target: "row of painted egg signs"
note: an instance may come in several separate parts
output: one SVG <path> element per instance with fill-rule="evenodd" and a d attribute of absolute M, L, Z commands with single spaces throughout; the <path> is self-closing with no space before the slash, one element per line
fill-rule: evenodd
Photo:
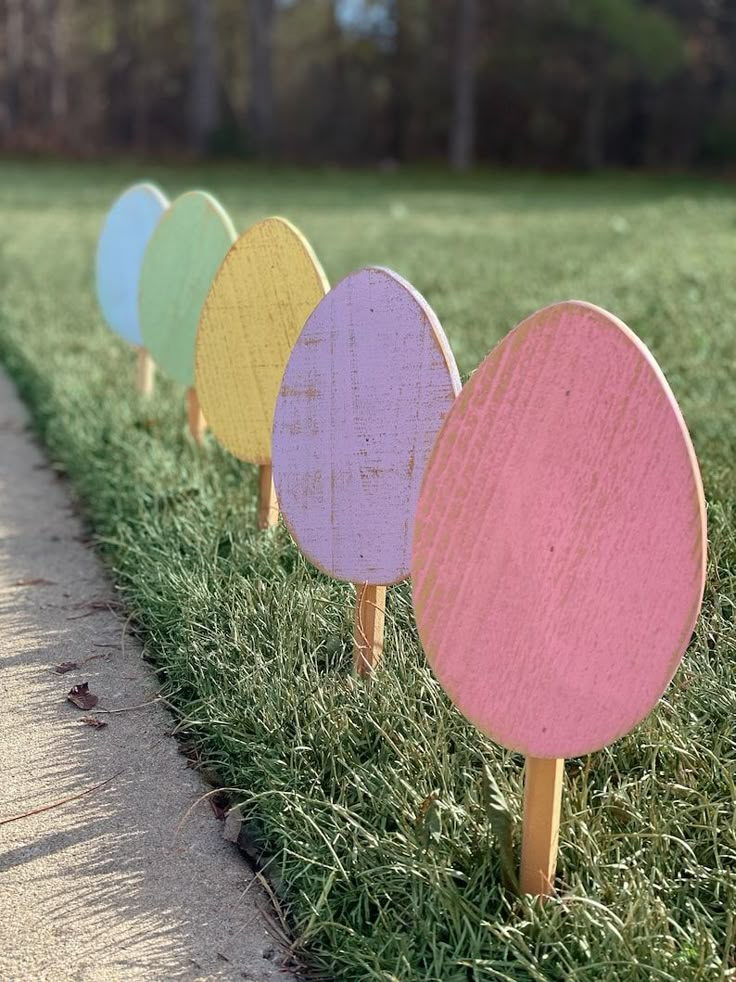
<path fill-rule="evenodd" d="M 377 266 L 355 271 L 331 289 L 316 255 L 302 234 L 283 218 L 265 218 L 238 237 L 230 217 L 211 195 L 194 190 L 169 203 L 158 188 L 140 183 L 121 194 L 106 217 L 97 252 L 97 295 L 107 323 L 140 351 L 140 385 L 147 389 L 154 366 L 188 388 L 190 429 L 200 441 L 205 421 L 218 441 L 238 458 L 261 466 L 259 524 L 272 525 L 280 512 L 300 549 L 321 571 L 356 585 L 355 669 L 370 676 L 382 651 L 385 587 L 411 575 L 418 631 L 432 668 L 453 702 L 479 729 L 504 746 L 527 755 L 521 887 L 528 892 L 547 894 L 553 889 L 564 758 L 593 752 L 630 731 L 650 712 L 673 677 L 695 626 L 704 587 L 706 550 L 705 502 L 695 453 L 675 398 L 648 349 L 624 324 L 600 308 L 578 301 L 555 303 L 524 320 L 491 352 L 463 389 L 451 348 L 432 307 L 401 275 Z"/>

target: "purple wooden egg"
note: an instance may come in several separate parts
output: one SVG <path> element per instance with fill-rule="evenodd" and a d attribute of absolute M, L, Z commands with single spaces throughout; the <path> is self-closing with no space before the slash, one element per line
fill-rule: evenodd
<path fill-rule="evenodd" d="M 349 275 L 326 295 L 309 317 L 289 358 L 276 404 L 272 448 L 274 481 L 284 519 L 299 547 L 315 566 L 338 579 L 355 583 L 392 584 L 409 574 L 415 512 L 423 473 L 437 433 L 460 389 L 460 378 L 450 346 L 433 310 L 410 284 L 390 270 L 371 266 Z"/>

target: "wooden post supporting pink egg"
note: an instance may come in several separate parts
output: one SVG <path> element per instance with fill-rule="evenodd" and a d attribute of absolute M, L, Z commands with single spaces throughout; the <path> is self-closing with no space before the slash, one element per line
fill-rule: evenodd
<path fill-rule="evenodd" d="M 354 665 L 359 675 L 368 676 L 375 670 L 383 649 L 386 587 L 408 576 L 415 509 L 424 468 L 437 433 L 461 386 L 455 362 L 437 318 L 424 299 L 400 276 L 383 268 L 366 268 L 348 276 L 324 297 L 307 321 L 288 360 L 277 399 L 273 430 L 273 475 L 284 520 L 302 551 L 315 566 L 337 579 L 355 584 Z"/>
<path fill-rule="evenodd" d="M 521 858 L 520 884 L 522 892 L 538 895 L 550 895 L 553 891 L 557 859 L 564 764 L 564 759 L 527 757 L 525 768 L 522 853 Z"/>
<path fill-rule="evenodd" d="M 570 301 L 544 309 L 520 324 L 486 359 L 462 391 L 441 429 L 426 471 L 418 506 L 411 569 L 418 630 L 431 666 L 454 703 L 485 735 L 527 756 L 520 882 L 525 892 L 546 895 L 554 889 L 564 758 L 592 753 L 628 733 L 652 710 L 676 671 L 696 623 L 704 589 L 706 550 L 705 503 L 696 457 L 678 405 L 659 367 L 641 341 L 615 317 L 592 305 Z"/>

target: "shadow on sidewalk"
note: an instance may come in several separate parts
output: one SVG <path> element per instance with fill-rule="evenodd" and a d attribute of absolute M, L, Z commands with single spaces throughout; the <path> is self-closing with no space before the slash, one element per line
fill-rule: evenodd
<path fill-rule="evenodd" d="M 205 801 L 188 812 L 205 790 L 169 736 L 172 721 L 156 700 L 156 682 L 132 638 L 121 645 L 123 628 L 111 590 L 92 551 L 80 543 L 80 526 L 64 485 L 53 474 L 23 428 L 24 415 L 6 378 L 0 380 L 0 495 L 0 820 L 55 802 L 112 778 L 110 783 L 77 801 L 0 826 L 0 977 L 7 979 L 247 978 L 255 980 L 286 979 L 260 911 L 268 906 L 244 860 L 222 837 L 222 829 Z M 100 701 L 90 712 L 80 711 L 65 698 L 72 685 L 85 682 Z M 79 722 L 83 716 L 95 716 L 108 724 L 98 730 Z M 57 675 L 54 666 L 72 660 L 79 668 Z M 107 715 L 102 709 L 128 709 Z"/>

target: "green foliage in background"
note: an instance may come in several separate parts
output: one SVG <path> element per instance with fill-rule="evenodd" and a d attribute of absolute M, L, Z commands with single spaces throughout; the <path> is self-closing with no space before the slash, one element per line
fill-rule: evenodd
<path fill-rule="evenodd" d="M 486 175 L 455 182 L 431 173 L 380 175 L 153 168 L 150 174 L 169 194 L 203 185 L 219 196 L 240 227 L 271 213 L 287 215 L 310 237 L 333 282 L 361 264 L 391 265 L 421 289 L 440 316 L 466 376 L 514 324 L 541 305 L 572 296 L 607 306 L 641 335 L 659 361 L 683 407 L 702 465 L 709 506 L 710 563 L 703 613 L 683 666 L 653 716 L 607 751 L 567 763 L 560 849 L 561 893 L 544 906 L 511 892 L 518 855 L 522 760 L 482 739 L 449 705 L 422 658 L 406 584 L 390 589 L 385 663 L 373 686 L 350 675 L 353 590 L 317 574 L 300 556 L 283 526 L 268 534 L 255 532 L 256 474 L 210 442 L 201 452 L 185 436 L 184 390 L 161 379 L 149 404 L 134 394 L 134 355 L 101 324 L 92 289 L 93 250 L 104 212 L 121 188 L 142 175 L 132 167 L 78 168 L 4 164 L 0 169 L 0 353 L 30 405 L 53 460 L 64 466 L 84 502 L 101 550 L 179 717 L 178 728 L 224 785 L 235 787 L 254 825 L 293 932 L 295 955 L 333 979 L 420 980 L 715 980 L 733 977 L 736 903 L 736 628 L 734 621 L 736 558 L 736 276 L 736 197 L 730 187 L 633 179 L 563 179 Z"/>
<path fill-rule="evenodd" d="M 0 150 L 88 158 L 104 153 L 227 155 L 304 164 L 453 161 L 458 169 L 477 161 L 527 167 L 597 169 L 607 165 L 661 169 L 732 165 L 736 157 L 725 141 L 712 139 L 733 125 L 736 88 L 736 20 L 730 0 L 249 0 L 106 0 L 105 4 L 70 0 L 0 0 L 0 26 L 7 41 L 0 51 L 3 100 L 0 106 Z"/>
<path fill-rule="evenodd" d="M 569 13 L 571 21 L 576 26 L 592 33 L 609 46 L 612 52 L 634 63 L 637 69 L 654 82 L 662 82 L 685 64 L 685 54 L 684 41 L 676 22 L 662 10 L 637 0 L 570 0 Z"/>

